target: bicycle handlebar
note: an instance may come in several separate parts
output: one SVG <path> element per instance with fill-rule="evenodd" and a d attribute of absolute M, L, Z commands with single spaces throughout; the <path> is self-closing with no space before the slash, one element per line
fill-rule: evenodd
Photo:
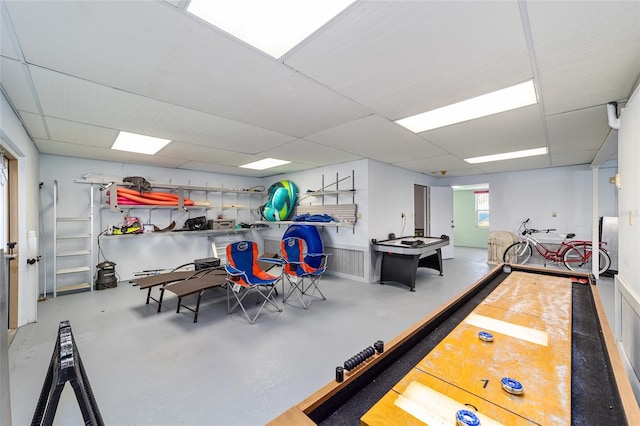
<path fill-rule="evenodd" d="M 529 229 L 524 226 L 528 220 L 524 222 L 523 221 L 523 226 L 522 235 L 537 233 L 549 233 L 555 231 L 557 230 L 555 228 L 551 229 L 539 229 L 541 230 L 535 229 Z"/>

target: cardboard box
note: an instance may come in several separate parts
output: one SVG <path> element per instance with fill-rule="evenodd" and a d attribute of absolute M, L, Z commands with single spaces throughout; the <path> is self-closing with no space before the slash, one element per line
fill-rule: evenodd
<path fill-rule="evenodd" d="M 234 229 L 235 227 L 235 220 L 233 219 L 219 219 L 213 221 L 213 229 L 215 230 L 219 230 Z"/>

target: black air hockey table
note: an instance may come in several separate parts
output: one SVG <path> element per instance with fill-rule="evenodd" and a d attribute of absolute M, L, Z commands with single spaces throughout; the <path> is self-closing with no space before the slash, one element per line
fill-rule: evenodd
<path fill-rule="evenodd" d="M 477 308 L 485 309 L 484 314 L 493 316 L 504 309 L 495 307 L 496 295 L 505 294 L 503 285 L 514 286 L 514 277 L 532 292 L 552 281 L 551 292 L 561 286 L 567 308 L 561 310 L 569 319 L 568 347 L 570 355 L 538 360 L 542 366 L 547 366 L 558 374 L 562 372 L 554 363 L 569 365 L 570 376 L 559 380 L 542 377 L 535 374 L 521 373 L 518 377 L 526 387 L 523 395 L 511 395 L 503 390 L 482 366 L 481 355 L 476 348 L 464 362 L 478 370 L 450 376 L 451 383 L 461 380 L 471 380 L 464 389 L 458 385 L 459 403 L 477 414 L 500 410 L 509 409 L 506 419 L 498 422 L 509 424 L 635 425 L 640 417 L 640 410 L 618 351 L 592 276 L 565 271 L 516 265 L 499 265 L 441 307 L 384 344 L 383 349 L 339 375 L 338 367 L 342 368 L 341 360 L 336 360 L 336 371 L 327 371 L 327 384 L 268 424 L 275 426 L 295 424 L 304 425 L 403 424 L 409 412 L 397 413 L 397 407 L 380 423 L 369 415 L 391 398 L 400 400 L 402 382 L 434 354 L 448 356 L 457 352 L 456 347 L 441 353 L 438 348 L 462 327 L 469 327 L 469 319 L 477 315 Z M 481 342 L 477 338 L 461 339 L 454 346 L 462 348 L 468 343 L 475 347 L 498 348 L 506 339 L 524 339 L 526 345 L 540 345 L 530 340 L 535 334 L 512 332 L 498 327 L 494 333 L 496 341 L 489 343 Z M 545 404 L 564 400 L 563 418 L 549 417 L 554 407 L 532 410 L 534 418 L 517 414 L 518 404 L 525 404 L 537 394 Z M 519 353 L 517 344 L 508 353 L 512 360 L 506 362 L 499 357 L 492 359 L 499 376 L 520 363 L 532 362 L 529 350 Z M 535 324 L 525 321 L 527 327 L 550 331 L 548 344 L 552 345 L 563 333 L 553 336 L 557 314 L 539 316 Z M 514 324 L 524 314 L 538 314 L 525 311 L 503 319 Z M 513 297 L 534 303 L 536 298 L 524 297 L 518 289 Z M 410 424 L 426 424 L 412 414 Z M 448 419 L 450 424 L 455 424 L 455 410 Z M 458 364 L 450 364 L 449 368 L 455 373 Z M 549 391 L 546 385 L 556 386 L 557 390 Z M 345 360 L 352 360 L 351 354 L 345 354 Z"/>
<path fill-rule="evenodd" d="M 373 250 L 381 255 L 380 282 L 396 282 L 408 286 L 411 292 L 415 291 L 415 284 L 417 268 L 422 267 L 434 269 L 438 271 L 443 275 L 441 248 L 449 245 L 449 239 L 444 236 L 439 238 L 433 237 L 402 237 L 380 241 L 372 240 L 371 245 Z"/>

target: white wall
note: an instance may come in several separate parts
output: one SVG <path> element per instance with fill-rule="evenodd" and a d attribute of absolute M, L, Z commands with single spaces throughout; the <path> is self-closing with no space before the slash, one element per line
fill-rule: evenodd
<path fill-rule="evenodd" d="M 640 87 L 635 92 L 621 113 L 620 122 L 618 156 L 618 164 L 621 181 L 621 187 L 619 191 L 619 257 L 618 274 L 616 278 L 616 309 L 615 324 L 616 336 L 620 342 L 619 346 L 628 369 L 637 398 L 640 402 L 640 331 L 640 188 L 640 148 L 638 143 L 640 139 Z"/>
<path fill-rule="evenodd" d="M 37 315 L 37 308 L 39 264 L 27 265 L 28 251 L 27 236 L 29 231 L 35 231 L 37 239 L 39 240 L 38 188 L 39 182 L 39 153 L 11 108 L 4 95 L 0 95 L 0 136 L 4 147 L 18 162 L 18 242 L 15 252 L 19 257 L 13 262 L 19 262 L 18 322 L 19 326 L 36 321 Z"/>
<path fill-rule="evenodd" d="M 324 243 L 330 247 L 364 252 L 364 276 L 352 278 L 366 282 L 376 281 L 376 257 L 371 255 L 369 247 L 371 238 L 382 239 L 390 232 L 407 235 L 413 234 L 413 184 L 432 185 L 433 178 L 381 163 L 364 160 L 355 161 L 262 179 L 245 178 L 233 176 L 92 160 L 79 160 L 75 158 L 41 154 L 41 178 L 44 183 L 43 196 L 43 221 L 51 230 L 53 222 L 53 181 L 57 179 L 59 190 L 58 216 L 82 216 L 89 203 L 89 185 L 74 182 L 86 174 L 100 175 L 107 179 L 128 176 L 142 176 L 151 181 L 178 184 L 214 186 L 230 188 L 247 188 L 259 185 L 266 186 L 283 179 L 293 180 L 302 194 L 308 190 L 319 190 L 323 185 L 322 176 L 327 190 L 336 188 L 329 185 L 337 179 L 349 178 L 339 183 L 339 189 L 355 188 L 354 199 L 349 195 L 339 195 L 339 203 L 354 203 L 358 205 L 358 221 L 353 229 L 349 227 L 332 227 L 320 228 Z M 162 235 L 123 238 L 101 239 L 101 248 L 105 256 L 95 260 L 97 264 L 105 258 L 116 263 L 116 269 L 121 279 L 131 279 L 137 271 L 167 268 L 191 261 L 195 258 L 212 256 L 208 238 L 173 233 L 170 237 Z M 151 213 L 151 222 L 162 228 L 174 219 L 180 228 L 186 218 L 204 214 L 200 212 L 183 213 L 165 210 L 136 209 L 129 212 L 146 222 Z M 96 235 L 110 225 L 117 225 L 123 221 L 123 215 L 104 209 L 96 209 Z M 279 226 L 273 223 L 270 230 L 251 233 L 245 237 L 260 242 L 264 239 L 279 240 L 286 229 L 286 225 Z M 52 231 L 43 236 L 49 259 L 53 256 Z M 47 262 L 48 292 L 52 290 L 53 264 Z M 103 196 L 95 187 L 94 203 L 99 205 Z M 214 217 L 219 213 L 216 209 L 205 212 L 208 218 Z M 335 196 L 326 196 L 326 204 L 335 203 Z M 320 203 L 318 196 L 301 202 Z M 401 212 L 406 214 L 404 230 Z M 224 211 L 225 218 L 229 218 L 228 211 Z M 255 208 L 261 203 L 253 203 Z"/>
<path fill-rule="evenodd" d="M 243 189 L 263 184 L 261 179 L 157 167 L 92 160 L 80 160 L 76 158 L 42 154 L 40 164 L 40 173 L 44 186 L 42 198 L 43 220 L 49 230 L 45 236 L 45 243 L 49 259 L 53 257 L 53 181 L 58 180 L 58 217 L 72 217 L 85 215 L 90 201 L 89 196 L 90 184 L 74 182 L 86 174 L 99 175 L 121 179 L 127 176 L 141 176 L 152 182 Z M 100 244 L 106 258 L 116 263 L 116 271 L 122 280 L 132 278 L 135 272 L 146 270 L 171 268 L 198 259 L 212 256 L 210 242 L 207 237 L 176 233 L 106 239 L 101 239 Z M 222 210 L 217 199 L 215 208 L 209 210 L 193 209 L 188 212 L 165 209 L 151 210 L 144 208 L 130 210 L 129 214 L 140 218 L 143 223 L 149 221 L 162 229 L 172 221 L 176 221 L 176 228 L 182 228 L 187 218 L 205 215 L 209 219 L 215 219 L 219 213 L 226 219 L 246 220 L 243 215 L 249 212 L 230 209 Z M 95 236 L 110 225 L 120 225 L 124 217 L 123 213 L 113 213 L 108 209 L 95 208 Z M 48 292 L 52 290 L 53 264 L 52 260 L 47 264 Z M 97 207 L 105 201 L 105 193 L 101 194 L 96 185 L 94 201 Z M 200 199 L 206 194 L 198 193 L 192 197 Z M 96 264 L 104 259 L 96 259 Z"/>
<path fill-rule="evenodd" d="M 437 179 L 418 173 L 375 161 L 369 161 L 369 202 L 370 208 L 369 230 L 369 239 L 375 239 L 382 240 L 387 238 L 390 232 L 400 236 L 414 235 L 415 222 L 414 217 L 414 184 L 426 186 L 439 186 Z M 372 252 L 370 256 L 371 282 L 379 280 L 379 256 Z M 401 218 L 404 212 L 405 218 Z"/>
<path fill-rule="evenodd" d="M 609 161 L 600 167 L 598 177 L 599 177 L 598 188 L 598 200 L 599 204 L 598 213 L 598 217 L 618 217 L 618 192 L 614 184 L 610 183 L 610 178 L 615 176 L 618 172 L 618 161 Z"/>
<path fill-rule="evenodd" d="M 591 239 L 592 221 L 592 171 L 588 165 L 581 165 L 519 172 L 501 173 L 442 179 L 448 185 L 465 185 L 479 183 L 489 183 L 491 195 L 491 216 L 490 227 L 491 231 L 499 231 L 503 230 L 515 232 L 522 221 L 527 218 L 531 219 L 530 224 L 531 228 L 556 228 L 558 233 L 575 233 L 578 238 Z M 603 211 L 615 211 L 615 198 L 613 185 L 600 185 L 605 196 L 600 200 Z M 602 202 L 611 204 L 609 207 Z M 552 217 L 554 211 L 557 217 Z"/>
<path fill-rule="evenodd" d="M 369 208 L 368 171 L 368 160 L 359 160 L 357 161 L 349 162 L 292 173 L 264 178 L 264 186 L 267 188 L 272 184 L 281 180 L 289 180 L 295 183 L 301 195 L 309 190 L 316 191 L 322 188 L 322 179 L 324 175 L 324 185 L 327 191 L 336 190 L 335 185 L 330 185 L 337 180 L 349 177 L 337 185 L 340 190 L 355 189 L 354 202 L 350 194 L 339 195 L 338 204 L 350 204 L 354 203 L 358 205 L 358 220 L 355 227 L 355 232 L 349 227 L 340 228 L 330 227 L 321 229 L 321 234 L 325 245 L 348 248 L 368 246 L 368 233 L 370 212 Z M 269 237 L 279 239 L 287 227 L 274 225 L 272 231 L 268 233 Z M 300 201 L 301 204 L 321 204 L 321 197 L 309 197 Z M 325 198 L 325 204 L 336 204 L 336 197 L 328 194 Z"/>

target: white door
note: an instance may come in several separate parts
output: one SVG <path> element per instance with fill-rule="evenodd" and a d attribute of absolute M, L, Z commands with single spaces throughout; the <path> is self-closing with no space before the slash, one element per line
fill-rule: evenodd
<path fill-rule="evenodd" d="M 451 187 L 432 187 L 429 187 L 429 218 L 430 220 L 428 236 L 437 237 L 444 235 L 449 236 L 450 241 L 449 245 L 442 248 L 442 255 L 443 259 L 447 259 L 454 258 L 453 219 L 453 191 Z"/>

